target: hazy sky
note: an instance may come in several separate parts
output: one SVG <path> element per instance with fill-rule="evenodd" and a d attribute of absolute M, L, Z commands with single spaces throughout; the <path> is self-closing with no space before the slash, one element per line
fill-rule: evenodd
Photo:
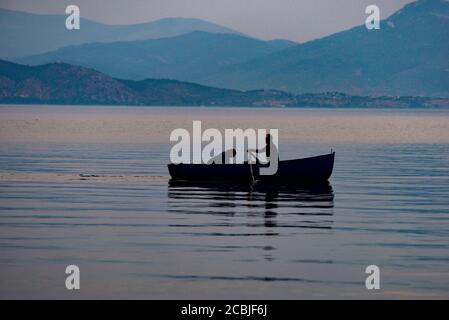
<path fill-rule="evenodd" d="M 82 17 L 110 24 L 130 24 L 150 21 L 166 17 L 190 17 L 203 19 L 223 25 L 262 39 L 283 38 L 301 42 L 333 33 L 364 23 L 366 17 L 365 12 L 366 5 L 375 4 L 380 7 L 383 19 L 413 0 L 0 0 L 0 7 L 38 13 L 53 13 L 64 14 L 65 7 L 70 4 L 77 4 L 80 8 Z"/>

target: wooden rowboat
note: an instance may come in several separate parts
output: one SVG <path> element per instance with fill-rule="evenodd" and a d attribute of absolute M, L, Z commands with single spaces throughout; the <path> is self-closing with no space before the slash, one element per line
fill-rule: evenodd
<path fill-rule="evenodd" d="M 334 164 L 335 152 L 332 153 L 313 157 L 300 159 L 279 161 L 277 174 L 271 175 L 259 175 L 259 169 L 263 166 L 259 163 L 251 165 L 247 163 L 239 164 L 168 164 L 168 170 L 173 180 L 178 181 L 208 181 L 212 182 L 233 181 L 250 181 L 254 180 L 258 181 L 274 183 L 283 183 L 287 184 L 291 183 L 298 184 L 321 183 L 328 181 L 332 173 Z"/>

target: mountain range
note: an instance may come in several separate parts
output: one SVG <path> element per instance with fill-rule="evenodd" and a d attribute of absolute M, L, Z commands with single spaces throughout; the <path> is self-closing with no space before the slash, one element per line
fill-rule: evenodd
<path fill-rule="evenodd" d="M 200 80 L 206 74 L 218 73 L 227 67 L 285 49 L 296 43 L 284 40 L 263 41 L 245 36 L 234 34 L 215 34 L 199 31 L 189 33 L 173 37 L 140 41 L 86 44 L 77 46 L 71 46 L 47 53 L 18 59 L 14 59 L 15 62 L 34 65 L 44 64 L 59 61 L 93 68 L 115 77 L 139 80 L 147 78 L 168 78 L 195 82 Z"/>
<path fill-rule="evenodd" d="M 153 39 L 176 36 L 195 31 L 202 31 L 212 33 L 220 33 L 241 34 L 236 31 L 204 20 L 187 18 L 166 18 L 150 22 L 131 25 L 108 25 L 81 18 L 79 30 L 67 30 L 65 26 L 66 15 L 41 15 L 4 9 L 0 9 L 0 37 L 2 44 L 0 48 L 0 58 L 13 58 L 44 53 L 67 46 L 96 42 L 134 41 L 138 40 Z"/>
<path fill-rule="evenodd" d="M 284 107 L 449 107 L 449 99 L 437 99 L 418 97 L 382 97 L 374 98 L 370 97 L 354 96 L 338 93 L 303 94 L 298 95 L 276 90 L 255 90 L 245 91 L 215 88 L 176 80 L 150 79 L 139 81 L 116 79 L 92 69 L 61 63 L 55 63 L 31 67 L 0 60 L 0 103 L 25 104 L 112 105 L 205 106 L 253 106 Z"/>
<path fill-rule="evenodd" d="M 227 28 L 214 25 L 215 30 L 192 30 L 190 23 L 178 28 L 173 27 L 174 20 L 167 19 L 151 23 L 159 25 L 159 39 L 148 39 L 148 32 L 133 32 L 148 24 L 122 27 L 121 32 L 107 31 L 111 26 L 92 27 L 92 34 L 82 39 L 82 45 L 73 40 L 72 45 L 61 48 L 44 53 L 27 55 L 27 51 L 17 47 L 16 51 L 22 53 L 8 59 L 15 62 L 36 65 L 58 62 L 63 62 L 96 69 L 113 77 L 140 80 L 148 78 L 166 78 L 198 83 L 202 85 L 239 90 L 253 90 L 264 89 L 291 92 L 295 94 L 331 92 L 343 92 L 349 95 L 366 96 L 416 96 L 449 97 L 449 0 L 417 0 L 382 21 L 380 30 L 368 30 L 364 25 L 301 44 L 283 40 L 269 41 L 258 40 Z M 7 35 L 7 43 L 14 43 L 9 31 L 0 30 L 0 36 Z M 32 37 L 31 32 L 19 28 L 14 34 L 28 33 L 24 38 Z M 48 42 L 58 42 L 59 38 L 50 32 Z M 84 32 L 90 31 L 89 20 L 84 23 Z M 174 29 L 178 32 L 175 36 L 170 31 Z M 141 36 L 146 40 L 134 40 Z M 117 42 L 114 38 L 125 37 Z M 97 28 L 105 31 L 96 33 Z"/>
<path fill-rule="evenodd" d="M 301 44 L 263 57 L 232 66 L 218 74 L 206 75 L 200 82 L 209 85 L 241 89 L 264 88 L 272 88 L 294 92 L 312 92 L 339 91 L 351 94 L 382 95 L 449 96 L 449 0 L 419 0 L 406 6 L 382 22 L 380 30 L 368 30 L 364 25 L 320 39 Z"/>

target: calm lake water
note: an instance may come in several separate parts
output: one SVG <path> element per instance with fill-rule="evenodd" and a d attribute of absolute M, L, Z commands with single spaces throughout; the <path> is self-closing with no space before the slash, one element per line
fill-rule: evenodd
<path fill-rule="evenodd" d="M 189 298 L 226 299 L 255 298 L 260 299 L 347 298 L 449 298 L 449 143 L 375 143 L 354 141 L 312 143 L 289 141 L 281 145 L 281 159 L 311 156 L 326 153 L 332 148 L 336 151 L 336 163 L 329 186 L 309 189 L 259 189 L 169 185 L 167 167 L 170 144 L 160 142 L 137 143 L 72 141 L 66 143 L 42 141 L 18 142 L 1 142 L 0 150 L 0 298 Z M 65 289 L 65 267 L 72 264 L 79 265 L 81 272 L 81 290 L 72 293 Z M 376 264 L 381 270 L 381 290 L 365 289 L 365 267 Z M 377 111 L 346 111 L 369 120 Z M 399 111 L 419 118 L 426 111 Z M 435 111 L 440 117 L 449 117 L 449 112 Z"/>

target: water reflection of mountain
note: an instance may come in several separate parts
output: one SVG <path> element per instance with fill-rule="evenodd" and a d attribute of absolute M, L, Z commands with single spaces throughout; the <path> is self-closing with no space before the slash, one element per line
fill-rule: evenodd
<path fill-rule="evenodd" d="M 257 185 L 252 187 L 248 185 L 200 183 L 170 181 L 168 189 L 169 211 L 173 213 L 196 214 L 205 214 L 221 216 L 244 216 L 248 218 L 245 223 L 247 227 L 283 228 L 304 228 L 331 229 L 333 224 L 333 201 L 334 197 L 333 190 L 330 184 L 315 186 L 287 186 Z M 261 217 L 264 219 L 256 219 Z"/>

